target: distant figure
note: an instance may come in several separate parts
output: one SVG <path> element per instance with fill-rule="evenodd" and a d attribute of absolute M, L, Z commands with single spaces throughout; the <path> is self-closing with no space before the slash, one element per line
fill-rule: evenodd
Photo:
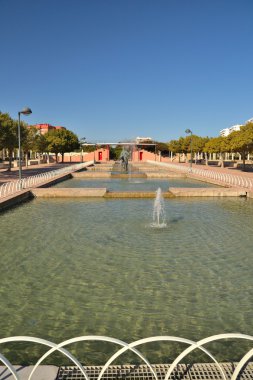
<path fill-rule="evenodd" d="M 126 172 L 128 169 L 128 163 L 129 153 L 125 150 L 123 149 L 120 155 L 121 166 L 123 167 Z"/>

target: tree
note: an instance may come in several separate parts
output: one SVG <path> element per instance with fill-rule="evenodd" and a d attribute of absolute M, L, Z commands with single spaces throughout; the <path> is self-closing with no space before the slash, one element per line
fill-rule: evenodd
<path fill-rule="evenodd" d="M 95 144 L 87 145 L 89 144 L 85 145 L 86 144 L 82 145 L 82 147 L 83 151 L 88 153 L 93 152 L 97 149 L 97 146 Z"/>
<path fill-rule="evenodd" d="M 230 147 L 232 151 L 240 153 L 242 157 L 243 163 L 243 169 L 245 169 L 245 161 L 248 153 L 252 152 L 253 150 L 253 123 L 251 122 L 240 128 L 240 131 L 235 131 L 231 133 L 228 137 L 229 137 Z"/>
<path fill-rule="evenodd" d="M 14 136 L 13 131 L 13 121 L 8 113 L 1 113 L 0 111 L 0 147 L 1 149 L 8 148 L 9 162 L 9 166 L 7 170 L 11 170 L 11 164 L 12 154 L 13 150 L 16 145 L 17 141 L 17 137 L 16 133 Z M 13 143 L 14 138 L 15 139 L 15 143 Z"/>
<path fill-rule="evenodd" d="M 110 159 L 117 160 L 115 161 L 119 160 L 121 152 L 122 152 L 123 146 L 121 145 L 116 145 L 116 147 L 114 147 L 110 146 Z"/>
<path fill-rule="evenodd" d="M 178 140 L 170 140 L 168 143 L 168 147 L 170 151 L 174 154 L 179 153 L 180 151 L 180 145 Z"/>
<path fill-rule="evenodd" d="M 224 167 L 224 153 L 230 151 L 230 138 L 221 136 L 219 137 L 211 138 L 205 145 L 203 149 L 204 152 L 209 153 L 219 153 L 220 155 L 221 166 Z"/>
<path fill-rule="evenodd" d="M 22 140 L 22 146 L 25 154 L 26 166 L 28 165 L 28 155 L 30 150 L 34 150 L 35 148 L 35 143 L 36 135 L 38 134 L 38 130 L 34 127 L 30 126 L 32 127 L 27 127 L 25 128 L 25 132 L 24 136 Z"/>
<path fill-rule="evenodd" d="M 50 131 L 44 135 L 47 142 L 47 145 L 48 151 L 55 153 L 56 157 L 56 163 L 58 160 L 58 154 L 60 153 L 62 156 L 62 162 L 64 162 L 64 153 L 73 151 L 74 150 L 79 148 L 80 146 L 78 138 L 74 133 L 68 130 L 64 129 L 56 129 Z"/>
<path fill-rule="evenodd" d="M 8 149 L 9 163 L 9 165 L 7 171 L 11 171 L 11 165 L 12 157 L 14 149 L 18 146 L 17 124 L 11 117 L 10 117 L 8 113 L 1 113 L 0 111 L 0 148 L 3 149 L 3 148 Z"/>
<path fill-rule="evenodd" d="M 45 152 L 48 152 L 48 144 L 46 139 L 45 136 L 39 133 L 35 136 L 34 146 L 34 150 L 39 153 L 42 154 Z"/>
<path fill-rule="evenodd" d="M 168 143 L 168 149 L 173 153 L 171 154 L 175 154 L 180 153 L 181 149 L 181 148 L 180 144 L 178 140 L 170 140 Z M 180 155 L 179 157 L 179 163 L 180 161 Z"/>
<path fill-rule="evenodd" d="M 147 151 L 154 153 L 160 151 L 162 155 L 168 155 L 169 153 L 169 149 L 168 144 L 163 142 L 146 140 L 141 143 L 136 144 L 140 149 L 144 149 Z M 145 145 L 145 143 L 148 144 L 154 144 L 152 145 Z"/>
<path fill-rule="evenodd" d="M 161 152 L 161 155 L 166 156 L 170 155 L 169 154 L 169 147 L 167 143 L 155 141 L 156 145 L 156 152 Z"/>
<path fill-rule="evenodd" d="M 11 171 L 11 166 L 13 153 L 16 147 L 17 149 L 18 145 L 18 121 L 11 118 L 8 113 L 1 113 L 0 111 L 0 148 L 3 149 L 3 148 L 8 149 L 9 163 L 9 165 L 7 171 Z M 22 148 L 25 143 L 27 135 L 27 124 L 22 121 L 20 123 L 20 132 Z M 21 152 L 18 153 L 21 155 Z"/>
<path fill-rule="evenodd" d="M 190 143 L 190 139 L 188 137 L 184 138 L 185 137 L 181 137 L 177 140 L 172 140 L 168 143 L 168 147 L 171 152 L 175 154 L 178 153 L 179 155 L 179 163 L 180 161 L 180 153 L 187 154 L 187 153 L 189 150 Z"/>
<path fill-rule="evenodd" d="M 194 154 L 195 152 L 195 164 L 196 162 L 198 153 L 202 153 L 205 145 L 209 139 L 208 137 L 201 137 L 196 135 L 192 135 L 192 150 Z M 187 139 L 191 136 L 187 136 L 186 139 Z M 189 149 L 188 152 L 190 151 Z M 190 147 L 189 148 L 190 150 Z"/>

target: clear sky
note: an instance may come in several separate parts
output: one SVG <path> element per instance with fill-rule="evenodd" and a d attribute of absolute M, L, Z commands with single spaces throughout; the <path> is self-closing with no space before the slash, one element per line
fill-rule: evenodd
<path fill-rule="evenodd" d="M 146 135 L 162 142 L 183 136 L 187 127 L 200 136 L 217 136 L 221 129 L 242 123 L 253 116 L 253 0 L 247 0 L 21 0 L 0 0 L 1 27 L 0 32 L 1 49 L 0 66 L 0 111 L 9 113 L 14 119 L 24 106 L 29 106 L 34 113 L 24 120 L 30 124 L 45 123 L 65 126 L 81 137 L 86 137 L 88 141 L 117 141 Z"/>

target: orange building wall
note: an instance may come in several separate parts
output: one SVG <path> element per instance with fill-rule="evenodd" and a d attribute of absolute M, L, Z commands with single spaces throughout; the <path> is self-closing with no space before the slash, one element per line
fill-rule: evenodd
<path fill-rule="evenodd" d="M 83 156 L 81 152 L 78 153 L 74 152 L 64 154 L 64 162 L 68 163 L 71 162 L 75 163 L 80 162 L 94 161 L 104 163 L 110 161 L 109 152 L 109 147 L 107 148 L 99 148 L 93 152 L 87 153 L 83 152 Z M 146 162 L 147 160 L 151 160 L 161 162 L 171 162 L 171 159 L 168 157 L 163 157 L 158 154 L 155 154 L 142 149 L 140 150 L 136 150 L 132 152 L 132 159 L 131 157 L 132 162 Z M 62 157 L 59 153 L 58 158 L 58 162 L 62 162 Z M 142 153 L 142 160 L 139 159 Z M 54 158 L 55 161 L 55 155 Z"/>
<path fill-rule="evenodd" d="M 105 162 L 109 161 L 110 157 L 109 155 L 110 151 L 109 152 L 109 147 L 105 148 L 100 148 L 96 150 L 85 155 L 84 158 L 85 161 L 89 161 L 94 160 L 98 162 Z"/>
<path fill-rule="evenodd" d="M 132 155 L 132 158 L 133 162 L 146 162 L 148 160 L 153 160 L 158 161 L 159 159 L 159 155 L 153 153 L 145 150 L 143 149 L 139 150 L 135 150 Z"/>

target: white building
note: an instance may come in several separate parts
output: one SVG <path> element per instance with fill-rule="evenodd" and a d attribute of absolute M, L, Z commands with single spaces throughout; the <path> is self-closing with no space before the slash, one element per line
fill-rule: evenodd
<path fill-rule="evenodd" d="M 220 131 L 220 136 L 225 137 L 229 135 L 231 133 L 235 131 L 239 131 L 241 126 L 243 125 L 236 124 L 238 125 L 234 125 L 229 128 L 226 128 Z"/>
<path fill-rule="evenodd" d="M 151 142 L 154 140 L 150 137 L 136 137 L 135 141 L 136 141 L 137 144 L 147 142 Z"/>
<path fill-rule="evenodd" d="M 243 125 L 236 124 L 238 125 L 234 125 L 229 128 L 222 129 L 220 132 L 220 136 L 226 137 L 227 136 L 231 133 L 235 131 L 239 131 L 241 126 Z M 250 120 L 245 121 L 245 124 L 249 123 L 253 123 L 253 118 L 248 119 Z"/>

